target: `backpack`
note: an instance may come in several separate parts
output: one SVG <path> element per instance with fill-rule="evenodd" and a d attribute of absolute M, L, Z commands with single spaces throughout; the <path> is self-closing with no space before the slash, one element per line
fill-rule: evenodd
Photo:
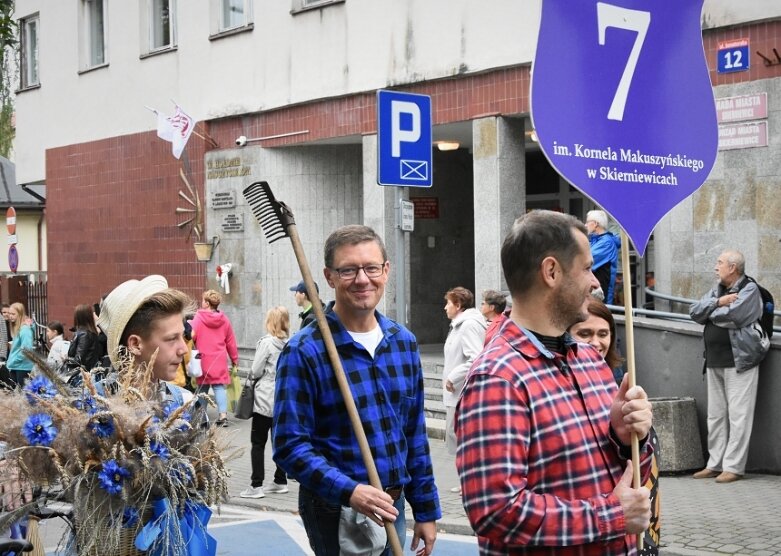
<path fill-rule="evenodd" d="M 756 284 L 760 293 L 762 301 L 762 313 L 759 320 L 760 325 L 769 338 L 773 337 L 774 314 L 774 299 L 771 293 L 764 287 L 757 283 L 755 279 L 749 276 L 746 276 L 747 280 L 744 285 L 749 282 Z"/>

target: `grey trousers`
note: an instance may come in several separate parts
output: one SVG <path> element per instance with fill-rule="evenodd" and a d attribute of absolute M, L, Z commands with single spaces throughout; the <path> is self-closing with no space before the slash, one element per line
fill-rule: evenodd
<path fill-rule="evenodd" d="M 706 468 L 717 471 L 725 471 L 741 475 L 745 473 L 745 469 L 753 423 L 758 383 L 758 366 L 738 374 L 735 368 L 708 368 L 707 370 L 707 385 L 708 395 L 707 414 L 709 459 Z"/>

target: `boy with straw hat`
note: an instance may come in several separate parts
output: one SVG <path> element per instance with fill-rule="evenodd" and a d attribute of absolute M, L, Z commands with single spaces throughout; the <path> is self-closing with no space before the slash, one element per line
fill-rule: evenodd
<path fill-rule="evenodd" d="M 184 337 L 184 314 L 193 308 L 193 301 L 181 291 L 169 288 L 165 278 L 158 275 L 151 275 L 139 280 L 129 280 L 116 287 L 102 302 L 99 325 L 107 334 L 109 356 L 113 366 L 117 368 L 122 357 L 127 356 L 132 357 L 134 364 L 149 363 L 155 353 L 152 374 L 157 380 L 170 381 L 175 379 L 177 370 L 188 350 Z"/>

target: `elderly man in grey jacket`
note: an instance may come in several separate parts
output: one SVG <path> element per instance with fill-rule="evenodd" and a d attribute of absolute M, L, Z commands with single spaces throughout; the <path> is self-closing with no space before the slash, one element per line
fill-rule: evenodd
<path fill-rule="evenodd" d="M 745 259 L 739 251 L 726 250 L 718 257 L 715 268 L 719 281 L 704 297 L 689 307 L 692 320 L 704 325 L 705 365 L 707 374 L 708 406 L 707 422 L 709 459 L 706 467 L 693 475 L 697 479 L 716 478 L 716 483 L 729 483 L 741 479 L 744 474 L 753 422 L 758 382 L 758 366 L 768 351 L 768 342 L 763 342 L 763 332 L 758 321 L 762 313 L 761 295 L 756 284 L 745 276 Z"/>

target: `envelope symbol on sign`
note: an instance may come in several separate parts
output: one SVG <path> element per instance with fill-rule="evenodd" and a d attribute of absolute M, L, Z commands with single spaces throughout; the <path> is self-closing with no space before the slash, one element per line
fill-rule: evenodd
<path fill-rule="evenodd" d="M 401 159 L 400 162 L 400 176 L 402 179 L 417 180 L 428 180 L 428 161 Z"/>

